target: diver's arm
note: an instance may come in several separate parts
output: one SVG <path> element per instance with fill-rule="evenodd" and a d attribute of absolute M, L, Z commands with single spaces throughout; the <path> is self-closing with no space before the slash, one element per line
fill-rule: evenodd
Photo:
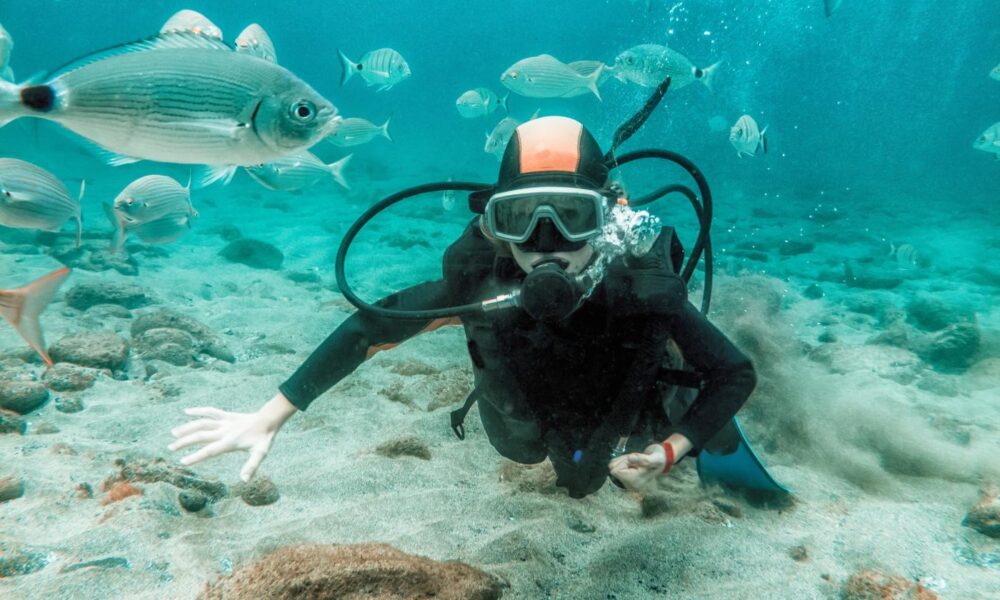
<path fill-rule="evenodd" d="M 279 390 L 290 403 L 300 410 L 305 410 L 311 402 L 353 371 L 364 361 L 379 351 L 390 348 L 421 332 L 432 330 L 442 325 L 458 323 L 457 319 L 427 319 L 407 320 L 382 317 L 359 311 L 346 319 L 307 359 L 290 378 L 279 386 Z M 401 310 L 420 310 L 445 307 L 455 304 L 449 300 L 448 288 L 442 279 L 413 286 L 380 300 L 377 306 Z"/>
<path fill-rule="evenodd" d="M 704 383 L 694 402 L 674 431 L 689 440 L 695 450 L 699 450 L 706 443 L 734 417 L 753 391 L 756 384 L 756 374 L 750 359 L 744 354 L 716 327 L 689 302 L 681 310 L 670 318 L 672 335 L 681 349 L 686 361 L 703 376 Z"/>

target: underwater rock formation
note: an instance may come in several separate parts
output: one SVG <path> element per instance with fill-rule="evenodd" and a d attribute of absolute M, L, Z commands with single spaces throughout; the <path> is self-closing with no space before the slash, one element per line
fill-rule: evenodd
<path fill-rule="evenodd" d="M 81 310 L 86 310 L 94 306 L 104 304 L 115 305 L 129 309 L 139 308 L 156 302 L 154 296 L 148 289 L 134 284 L 111 281 L 85 281 L 76 285 L 66 293 L 65 301 L 68 306 Z"/>
<path fill-rule="evenodd" d="M 51 390 L 61 392 L 86 390 L 93 385 L 99 372 L 93 369 L 78 366 L 68 363 L 57 363 L 43 374 L 42 380 Z"/>
<path fill-rule="evenodd" d="M 245 238 L 238 238 L 229 243 L 219 254 L 228 261 L 243 264 L 252 268 L 261 269 L 280 270 L 284 257 L 283 253 L 273 245 L 262 241 Z"/>
<path fill-rule="evenodd" d="M 8 380 L 0 380 L 0 408 L 12 411 L 22 415 L 30 413 L 42 406 L 49 399 L 49 393 L 43 384 L 32 381 Z"/>
<path fill-rule="evenodd" d="M 978 503 L 965 517 L 962 524 L 990 537 L 1000 539 L 1000 489 L 992 488 L 985 489 Z"/>
<path fill-rule="evenodd" d="M 102 369 L 119 370 L 124 366 L 129 352 L 128 342 L 112 332 L 106 331 L 96 331 L 77 334 L 64 337 L 53 344 L 49 349 L 49 353 L 54 362 L 66 362 L 81 366 Z"/>
<path fill-rule="evenodd" d="M 384 442 L 373 450 L 376 454 L 390 458 L 396 458 L 402 456 L 411 456 L 425 460 L 431 460 L 431 453 L 429 447 L 419 438 L 415 436 L 408 436 Z"/>
<path fill-rule="evenodd" d="M 491 575 L 461 562 L 453 561 L 442 562 L 405 553 L 385 544 L 355 544 L 338 546 L 320 545 L 302 545 L 283 547 L 256 562 L 236 570 L 231 576 L 206 585 L 198 600 L 220 600 L 224 598 L 255 598 L 313 600 L 395 600 L 417 598 L 434 598 L 438 600 L 493 600 L 501 597 L 501 583 Z"/>
<path fill-rule="evenodd" d="M 865 570 L 853 574 L 844 585 L 841 594 L 842 600 L 938 600 L 938 595 L 920 585 L 898 576 L 884 574 L 874 570 Z"/>
<path fill-rule="evenodd" d="M 218 335 L 207 326 L 194 319 L 167 309 L 138 316 L 132 323 L 129 334 L 138 342 L 142 340 L 140 353 L 146 358 L 158 358 L 172 364 L 179 364 L 155 354 L 163 354 L 178 360 L 178 355 L 189 345 L 194 354 L 204 354 L 217 359 L 232 363 L 236 360 L 234 354 L 221 340 Z M 148 337 L 143 335 L 153 329 L 169 331 L 160 331 Z M 190 335 L 190 340 L 177 334 L 184 333 Z M 163 348 L 167 343 L 175 347 Z"/>

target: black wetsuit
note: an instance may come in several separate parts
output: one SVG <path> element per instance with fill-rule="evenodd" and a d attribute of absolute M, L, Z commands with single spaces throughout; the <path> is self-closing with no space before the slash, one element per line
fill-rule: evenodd
<path fill-rule="evenodd" d="M 622 434 L 633 434 L 629 450 L 638 450 L 677 431 L 690 439 L 696 453 L 735 415 L 755 386 L 755 373 L 749 360 L 686 299 L 682 281 L 680 301 L 663 292 L 663 278 L 643 279 L 644 275 L 665 273 L 679 281 L 663 259 L 648 258 L 642 266 L 628 265 L 620 257 L 584 304 L 566 320 L 557 324 L 540 323 L 518 308 L 436 321 L 387 319 L 359 311 L 344 321 L 279 389 L 299 409 L 305 410 L 309 403 L 350 373 L 375 352 L 395 345 L 419 333 L 448 324 L 463 324 L 475 375 L 474 394 L 489 442 L 505 457 L 521 463 L 537 463 L 549 456 L 557 472 L 557 484 L 566 488 L 574 498 L 597 491 L 607 478 L 610 454 Z M 483 237 L 474 221 L 445 254 L 443 279 L 410 287 L 377 302 L 379 306 L 412 310 L 447 307 L 486 299 L 514 288 L 525 275 L 511 258 L 498 256 L 492 244 Z M 669 423 L 660 400 L 663 386 L 656 383 L 669 339 L 680 347 L 686 364 L 700 375 L 702 385 L 692 405 L 677 423 Z M 667 257 L 662 234 L 651 257 Z"/>

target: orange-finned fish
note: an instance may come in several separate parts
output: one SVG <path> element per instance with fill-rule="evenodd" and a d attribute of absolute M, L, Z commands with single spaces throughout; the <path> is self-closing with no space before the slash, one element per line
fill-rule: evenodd
<path fill-rule="evenodd" d="M 41 357 L 49 368 L 54 364 L 45 351 L 44 341 L 38 317 L 49 303 L 59 286 L 71 273 L 70 268 L 63 268 L 42 277 L 23 287 L 11 290 L 0 290 L 0 313 Z"/>

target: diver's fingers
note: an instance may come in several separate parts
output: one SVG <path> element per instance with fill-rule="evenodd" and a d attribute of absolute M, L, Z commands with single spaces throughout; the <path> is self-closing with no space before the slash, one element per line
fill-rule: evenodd
<path fill-rule="evenodd" d="M 266 446 L 255 446 L 251 451 L 249 459 L 245 463 L 240 472 L 240 477 L 242 481 L 247 482 L 251 479 L 268 452 Z"/>
<path fill-rule="evenodd" d="M 221 423 L 217 420 L 205 418 L 186 423 L 171 430 L 171 434 L 176 438 L 180 438 L 195 432 L 213 429 L 220 427 Z"/>
<path fill-rule="evenodd" d="M 226 418 L 227 414 L 225 411 L 212 407 L 203 406 L 201 407 L 193 407 L 185 409 L 185 414 L 192 416 L 198 416 L 216 419 L 221 419 Z"/>
<path fill-rule="evenodd" d="M 167 447 L 173 451 L 194 445 L 198 445 L 216 441 L 221 437 L 217 431 L 203 431 L 193 433 L 177 440 Z"/>
<path fill-rule="evenodd" d="M 646 467 L 650 466 L 650 458 L 647 454 L 641 453 L 633 453 L 628 455 L 628 464 L 630 467 L 637 468 Z"/>
<path fill-rule="evenodd" d="M 180 461 L 182 465 L 189 466 L 195 464 L 201 461 L 218 455 L 226 451 L 229 447 L 224 440 L 219 440 L 202 448 L 193 454 L 183 457 Z"/>

